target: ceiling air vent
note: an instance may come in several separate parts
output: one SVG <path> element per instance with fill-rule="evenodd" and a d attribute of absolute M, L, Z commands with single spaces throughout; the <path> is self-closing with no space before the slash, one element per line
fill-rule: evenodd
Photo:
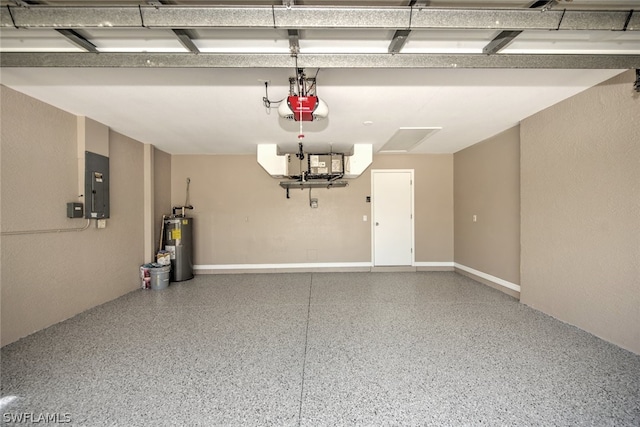
<path fill-rule="evenodd" d="M 400 127 L 395 133 L 384 145 L 379 152 L 382 153 L 399 153 L 408 152 L 416 147 L 425 140 L 436 132 L 442 129 L 441 127 Z"/>

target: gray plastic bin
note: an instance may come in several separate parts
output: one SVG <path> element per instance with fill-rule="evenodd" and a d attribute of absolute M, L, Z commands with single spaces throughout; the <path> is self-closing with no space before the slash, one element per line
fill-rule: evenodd
<path fill-rule="evenodd" d="M 166 266 L 160 267 L 149 268 L 150 276 L 151 280 L 150 281 L 151 289 L 156 290 L 160 290 L 165 289 L 169 286 L 171 266 Z"/>

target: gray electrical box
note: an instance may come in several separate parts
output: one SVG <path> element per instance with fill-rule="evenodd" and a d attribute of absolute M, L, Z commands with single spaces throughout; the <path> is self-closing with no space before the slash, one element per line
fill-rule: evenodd
<path fill-rule="evenodd" d="M 110 214 L 109 197 L 109 158 L 86 150 L 85 155 L 85 199 L 86 203 L 85 218 L 109 218 Z"/>
<path fill-rule="evenodd" d="M 70 202 L 71 203 L 67 203 L 67 217 L 70 218 L 83 218 L 84 214 L 83 205 L 82 203 Z"/>

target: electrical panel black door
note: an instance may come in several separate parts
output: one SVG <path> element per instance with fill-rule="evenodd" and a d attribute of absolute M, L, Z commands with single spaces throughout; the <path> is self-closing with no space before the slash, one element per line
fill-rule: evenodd
<path fill-rule="evenodd" d="M 85 218 L 109 218 L 109 158 L 98 154 L 86 151 L 85 154 L 85 202 L 86 200 Z"/>

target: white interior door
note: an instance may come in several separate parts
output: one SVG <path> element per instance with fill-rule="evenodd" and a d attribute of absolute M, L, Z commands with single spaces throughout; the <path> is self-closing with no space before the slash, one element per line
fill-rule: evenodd
<path fill-rule="evenodd" d="M 373 248 L 373 266 L 411 266 L 413 262 L 413 244 L 414 240 L 413 229 L 413 170 L 373 170 L 372 175 L 372 212 Z"/>

